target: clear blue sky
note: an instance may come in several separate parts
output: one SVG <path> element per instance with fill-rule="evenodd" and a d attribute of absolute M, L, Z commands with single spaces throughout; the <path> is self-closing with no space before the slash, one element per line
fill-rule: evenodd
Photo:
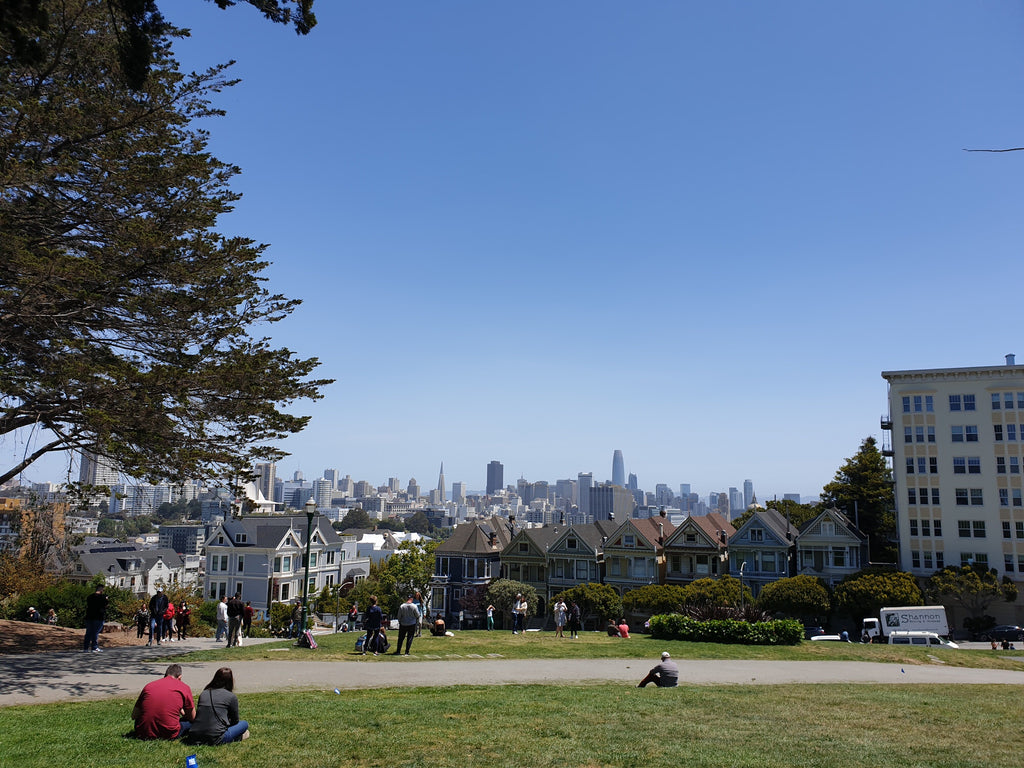
<path fill-rule="evenodd" d="M 199 0 L 160 3 L 170 19 L 194 32 L 177 50 L 187 69 L 234 59 L 242 83 L 219 98 L 228 115 L 209 124 L 214 154 L 243 168 L 234 186 L 245 196 L 221 227 L 271 244 L 271 287 L 305 304 L 274 332 L 276 342 L 323 361 L 318 374 L 338 379 L 321 403 L 299 405 L 314 418 L 306 432 L 287 441 L 278 474 L 317 477 L 326 466 L 380 484 L 392 475 L 433 488 L 441 460 L 448 480 L 483 488 L 487 461 L 503 461 L 506 481 L 569 478 L 584 470 L 609 479 L 614 448 L 644 488 L 688 482 L 702 494 L 753 480 L 760 498 L 787 492 L 815 495 L 867 435 L 877 435 L 887 396 L 881 370 L 995 364 L 1008 352 L 1024 356 L 1021 334 L 1024 153 L 968 154 L 962 148 L 1024 146 L 1024 7 L 1019 3 L 623 2 L 352 2 L 317 0 L 318 27 L 307 38 L 266 22 L 248 6 L 225 11 Z M 56 479 L 46 462 L 25 478 Z"/>

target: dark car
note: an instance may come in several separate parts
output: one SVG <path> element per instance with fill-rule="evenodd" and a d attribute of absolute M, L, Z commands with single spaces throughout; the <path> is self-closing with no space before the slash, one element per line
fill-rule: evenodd
<path fill-rule="evenodd" d="M 988 630 L 981 635 L 981 640 L 986 641 L 992 640 L 999 641 L 1024 641 L 1024 628 L 1016 625 L 999 625 Z"/>
<path fill-rule="evenodd" d="M 826 634 L 824 629 L 821 627 L 812 627 L 804 626 L 804 636 L 805 640 L 810 640 L 814 637 Z"/>

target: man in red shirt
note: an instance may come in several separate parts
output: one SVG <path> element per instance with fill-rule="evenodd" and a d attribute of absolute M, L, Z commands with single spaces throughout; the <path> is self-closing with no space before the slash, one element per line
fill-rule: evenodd
<path fill-rule="evenodd" d="M 181 681 L 182 669 L 179 664 L 171 664 L 167 669 L 164 677 L 149 683 L 144 687 L 133 708 L 132 717 L 135 721 L 135 737 L 142 739 L 174 739 L 184 734 L 189 728 L 197 712 L 190 688 Z"/>

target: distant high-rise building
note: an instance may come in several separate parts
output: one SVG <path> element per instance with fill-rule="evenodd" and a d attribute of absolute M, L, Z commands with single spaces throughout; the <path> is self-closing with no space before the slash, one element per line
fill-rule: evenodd
<path fill-rule="evenodd" d="M 302 482 L 304 479 L 303 472 L 300 470 L 296 470 L 293 474 L 293 482 Z"/>
<path fill-rule="evenodd" d="M 630 473 L 628 476 L 627 484 L 627 488 L 631 490 L 638 490 L 638 479 L 636 474 Z"/>
<path fill-rule="evenodd" d="M 614 519 L 618 522 L 622 522 L 632 517 L 635 501 L 632 493 L 624 487 L 611 483 L 590 488 L 589 496 L 590 500 L 589 509 L 594 521 Z"/>
<path fill-rule="evenodd" d="M 740 515 L 745 511 L 746 507 L 743 494 L 736 487 L 730 487 L 729 492 L 730 520 Z"/>
<path fill-rule="evenodd" d="M 397 493 L 401 490 L 400 486 L 400 482 L 399 478 L 395 477 L 390 477 L 388 480 L 388 487 L 389 491 L 393 493 Z"/>
<path fill-rule="evenodd" d="M 323 477 L 330 482 L 332 486 L 332 490 L 338 488 L 339 473 L 337 469 L 329 468 L 324 470 Z"/>
<path fill-rule="evenodd" d="M 465 504 L 467 495 L 466 484 L 467 483 L 459 481 L 460 482 L 453 482 L 452 487 L 452 501 L 458 504 Z"/>
<path fill-rule="evenodd" d="M 576 482 L 569 479 L 556 480 L 555 493 L 556 497 L 566 500 L 570 506 L 577 503 L 576 490 Z"/>
<path fill-rule="evenodd" d="M 787 500 L 792 501 L 798 504 L 802 503 L 801 502 L 801 495 L 798 493 L 785 493 L 783 496 L 783 500 Z"/>
<path fill-rule="evenodd" d="M 729 518 L 729 496 L 725 493 L 719 493 L 718 495 L 716 511 L 721 515 L 727 519 Z"/>
<path fill-rule="evenodd" d="M 372 497 L 376 495 L 376 491 L 372 484 L 367 481 L 362 480 L 354 482 L 354 496 L 361 498 Z"/>
<path fill-rule="evenodd" d="M 267 500 L 274 500 L 276 481 L 276 465 L 273 463 L 258 463 L 254 465 L 254 471 L 257 476 L 256 481 L 256 485 L 259 490 Z"/>
<path fill-rule="evenodd" d="M 504 485 L 503 476 L 503 465 L 498 460 L 492 460 L 487 466 L 486 495 L 492 495 L 503 489 Z"/>
<path fill-rule="evenodd" d="M 590 491 L 593 486 L 593 477 L 592 473 L 579 473 L 577 481 L 578 507 L 579 516 L 586 522 L 592 522 L 590 508 Z"/>
<path fill-rule="evenodd" d="M 680 483 L 680 497 L 685 499 L 689 497 L 691 493 L 691 484 L 687 483 Z"/>
<path fill-rule="evenodd" d="M 350 476 L 351 475 L 347 475 L 338 481 L 338 490 L 345 496 L 349 497 L 354 495 L 354 482 Z"/>
<path fill-rule="evenodd" d="M 532 499 L 532 488 L 530 483 L 526 479 L 521 477 L 517 481 L 517 494 L 521 499 L 523 504 L 528 505 Z"/>
<path fill-rule="evenodd" d="M 119 473 L 110 461 L 104 457 L 91 452 L 83 452 L 81 456 L 81 463 L 79 477 L 79 482 L 84 485 L 99 486 L 109 486 L 119 483 Z"/>
<path fill-rule="evenodd" d="M 660 506 L 670 506 L 673 500 L 674 495 L 669 485 L 665 484 L 657 484 L 655 488 L 655 503 Z"/>
<path fill-rule="evenodd" d="M 420 487 L 415 478 L 410 478 L 407 488 L 407 494 L 410 500 L 416 501 L 420 496 L 421 492 Z"/>
<path fill-rule="evenodd" d="M 626 480 L 623 455 L 621 450 L 615 450 L 613 454 L 612 469 L 612 483 L 625 488 Z"/>
<path fill-rule="evenodd" d="M 752 480 L 746 479 L 743 483 L 743 488 L 744 512 L 754 500 L 754 489 Z"/>
<path fill-rule="evenodd" d="M 332 500 L 333 490 L 333 482 L 325 478 L 319 478 L 313 482 L 313 495 L 312 497 L 315 501 L 318 509 L 330 509 Z"/>
<path fill-rule="evenodd" d="M 439 503 L 443 504 L 447 499 L 446 493 L 445 480 L 443 466 L 443 461 L 441 461 L 437 490 L 439 493 L 439 501 L 432 503 Z"/>

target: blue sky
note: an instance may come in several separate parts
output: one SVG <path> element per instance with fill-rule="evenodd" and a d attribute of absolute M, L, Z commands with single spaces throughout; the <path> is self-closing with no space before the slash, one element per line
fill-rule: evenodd
<path fill-rule="evenodd" d="M 1020 346 L 1023 153 L 966 153 L 963 148 L 1024 146 L 1024 8 L 1018 3 L 491 2 L 363 3 L 318 0 L 318 26 L 307 38 L 264 21 L 250 7 L 221 11 L 210 2 L 163 2 L 169 20 L 194 31 L 176 50 L 186 69 L 234 59 L 241 82 L 217 101 L 229 114 L 210 123 L 214 154 L 244 169 L 233 186 L 245 196 L 220 226 L 270 244 L 270 287 L 305 303 L 273 332 L 276 342 L 323 361 L 318 375 L 336 378 L 322 402 L 298 406 L 314 418 L 306 432 L 287 441 L 278 474 L 317 477 L 326 466 L 381 484 L 391 475 L 432 488 L 443 460 L 447 478 L 482 489 L 489 460 L 503 461 L 506 481 L 569 478 L 584 470 L 609 479 L 614 448 L 644 488 L 688 482 L 702 494 L 753 480 L 760 498 L 791 491 L 814 496 L 867 435 L 877 435 L 887 396 L 881 370 L 995 364 Z M 56 479 L 52 461 L 27 471 L 28 480 Z"/>

